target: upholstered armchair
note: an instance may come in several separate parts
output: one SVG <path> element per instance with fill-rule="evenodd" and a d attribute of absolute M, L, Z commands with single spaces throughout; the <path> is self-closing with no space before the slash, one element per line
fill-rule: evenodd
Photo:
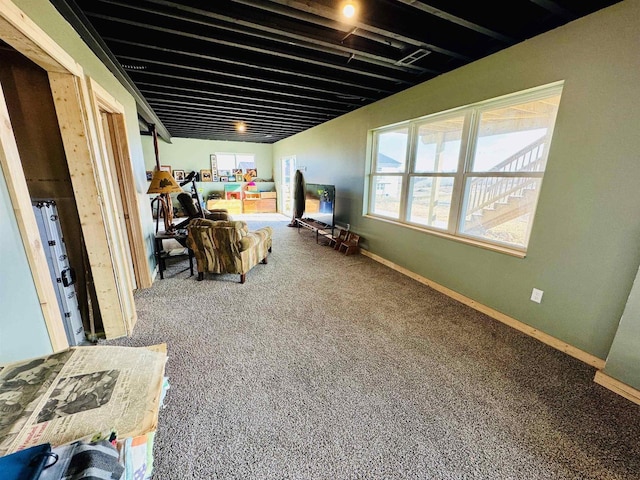
<path fill-rule="evenodd" d="M 199 218 L 191 220 L 188 226 L 187 246 L 193 251 L 196 258 L 199 282 L 204 278 L 204 273 L 231 273 L 240 274 L 240 283 L 245 283 L 246 273 L 254 266 L 260 262 L 267 264 L 267 256 L 272 248 L 272 227 L 264 227 L 250 233 L 245 221 L 216 221 Z"/>

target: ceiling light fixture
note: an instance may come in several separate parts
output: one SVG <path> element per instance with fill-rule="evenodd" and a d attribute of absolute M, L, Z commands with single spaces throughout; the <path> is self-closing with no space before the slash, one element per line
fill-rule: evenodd
<path fill-rule="evenodd" d="M 356 6 L 351 0 L 347 0 L 343 5 L 342 9 L 342 13 L 345 17 L 350 19 L 354 17 L 356 13 Z"/>
<path fill-rule="evenodd" d="M 243 122 L 238 122 L 236 125 L 236 130 L 241 133 L 244 133 L 246 130 L 246 124 Z"/>

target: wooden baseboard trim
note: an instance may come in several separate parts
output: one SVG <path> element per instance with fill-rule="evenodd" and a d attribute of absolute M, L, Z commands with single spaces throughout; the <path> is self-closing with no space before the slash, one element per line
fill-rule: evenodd
<path fill-rule="evenodd" d="M 601 371 L 597 371 L 594 378 L 595 382 L 619 395 L 620 395 L 637 404 L 640 404 L 640 391 L 624 383 L 609 376 Z"/>
<path fill-rule="evenodd" d="M 380 263 L 438 291 L 478 311 L 534 338 L 581 361 L 598 369 L 603 369 L 605 365 L 605 361 L 597 357 L 517 320 L 461 294 L 439 284 L 364 249 L 360 249 L 362 254 Z"/>

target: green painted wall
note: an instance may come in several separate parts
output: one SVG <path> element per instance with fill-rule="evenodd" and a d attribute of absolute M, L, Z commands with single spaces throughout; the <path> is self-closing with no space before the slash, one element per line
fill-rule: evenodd
<path fill-rule="evenodd" d="M 2 170 L 0 166 L 0 232 L 0 251 L 2 255 L 0 263 L 0 303 L 2 310 L 0 317 L 0 364 L 52 353 L 52 347 L 22 241 Z"/>
<path fill-rule="evenodd" d="M 604 371 L 608 375 L 618 379 L 629 385 L 633 386 L 640 390 L 640 270 L 637 275 L 627 302 L 620 324 L 609 353 Z"/>
<path fill-rule="evenodd" d="M 274 144 L 274 165 L 283 157 L 296 154 L 298 165 L 306 166 L 305 179 L 309 182 L 334 183 L 337 189 L 337 220 L 364 236 L 365 247 L 372 252 L 603 359 L 607 357 L 640 260 L 640 136 L 637 132 L 640 121 L 640 1 L 628 0 L 537 37 L 307 131 Z M 522 259 L 445 239 L 363 216 L 363 194 L 367 155 L 367 136 L 370 129 L 558 81 L 566 81 L 527 257 Z M 541 305 L 529 300 L 533 286 L 545 291 Z"/>
<path fill-rule="evenodd" d="M 216 153 L 254 153 L 257 171 L 259 179 L 273 179 L 273 145 L 245 142 L 217 141 L 173 137 L 171 145 L 159 138 L 158 145 L 160 165 L 169 165 L 174 169 L 182 169 L 187 173 L 211 168 L 210 155 Z M 152 136 L 143 136 L 142 141 L 146 170 L 154 170 L 156 162 Z M 205 198 L 208 193 L 215 191 L 222 192 L 225 184 L 221 182 L 198 182 L 198 187 Z M 271 190 L 274 185 L 270 185 L 266 190 Z"/>

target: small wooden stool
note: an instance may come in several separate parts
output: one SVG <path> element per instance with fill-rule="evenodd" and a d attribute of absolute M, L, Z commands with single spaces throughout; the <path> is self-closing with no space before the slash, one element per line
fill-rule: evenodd
<path fill-rule="evenodd" d="M 345 255 L 349 255 L 352 253 L 357 253 L 359 248 L 359 243 L 360 235 L 353 233 L 349 233 L 346 239 L 339 245 L 338 250 L 340 252 L 344 251 Z"/>
<path fill-rule="evenodd" d="M 333 246 L 336 251 L 339 247 L 342 242 L 346 239 L 348 233 L 345 229 L 340 229 L 338 234 L 336 237 L 332 237 L 329 241 L 328 246 Z"/>

